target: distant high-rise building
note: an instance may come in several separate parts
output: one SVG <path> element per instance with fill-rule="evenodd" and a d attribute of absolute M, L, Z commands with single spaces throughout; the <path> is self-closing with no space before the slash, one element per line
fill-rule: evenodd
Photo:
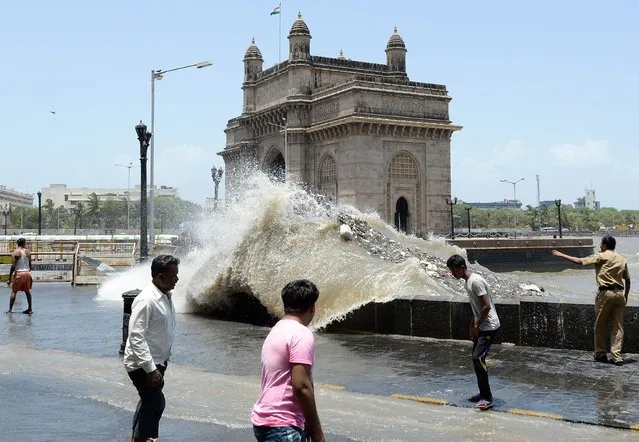
<path fill-rule="evenodd" d="M 76 206 L 78 202 L 85 203 L 89 201 L 91 194 L 95 193 L 100 201 L 109 201 L 107 200 L 121 201 L 130 198 L 130 201 L 140 201 L 140 184 L 130 189 L 116 188 L 70 188 L 63 184 L 50 184 L 49 187 L 42 188 L 42 201 L 43 205 L 49 198 L 52 201 L 55 207 L 63 207 L 70 209 Z M 158 197 L 164 196 L 179 197 L 178 189 L 166 186 L 155 186 L 155 196 Z"/>
<path fill-rule="evenodd" d="M 33 207 L 33 195 L 31 194 L 20 192 L 13 189 L 8 188 L 4 185 L 0 185 L 0 206 L 10 205 L 13 207 Z"/>
<path fill-rule="evenodd" d="M 597 201 L 595 195 L 595 190 L 586 188 L 585 191 L 585 196 L 577 199 L 574 204 L 576 208 L 587 208 L 593 210 L 600 210 L 600 201 Z"/>

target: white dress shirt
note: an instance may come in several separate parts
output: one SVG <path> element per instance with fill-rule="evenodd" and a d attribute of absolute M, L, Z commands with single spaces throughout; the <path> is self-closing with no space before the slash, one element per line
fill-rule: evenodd
<path fill-rule="evenodd" d="M 125 346 L 124 359 L 125 368 L 129 372 L 142 368 L 147 373 L 154 371 L 157 365 L 164 365 L 170 358 L 172 344 L 174 339 L 175 321 L 175 309 L 170 295 L 165 294 L 152 283 L 141 291 L 132 303 L 132 311 L 129 322 L 129 335 Z"/>

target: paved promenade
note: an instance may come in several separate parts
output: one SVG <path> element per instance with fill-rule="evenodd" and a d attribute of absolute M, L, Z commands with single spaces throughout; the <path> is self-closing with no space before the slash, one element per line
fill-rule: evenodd
<path fill-rule="evenodd" d="M 620 367 L 607 363 L 594 362 L 592 352 L 547 349 L 506 345 L 494 345 L 487 361 L 494 400 L 494 411 L 523 415 L 538 416 L 571 422 L 593 424 L 639 431 L 639 355 L 625 354 L 625 365 Z M 458 342 L 442 345 L 442 341 L 428 342 L 423 354 L 425 361 L 420 376 L 429 380 L 423 387 L 427 394 L 413 392 L 416 394 L 394 393 L 394 397 L 436 404 L 464 407 L 473 407 L 467 397 L 477 391 L 470 356 L 470 347 Z M 465 376 L 460 376 L 460 371 L 466 372 Z"/>
<path fill-rule="evenodd" d="M 517 440 L 544 441 L 553 439 L 605 441 L 636 440 L 639 434 L 639 355 L 626 354 L 624 367 L 593 362 L 591 352 L 558 350 L 508 345 L 494 345 L 488 358 L 488 367 L 496 408 L 487 412 L 474 411 L 467 398 L 478 391 L 470 357 L 471 342 L 369 334 L 317 333 L 316 338 L 316 366 L 314 372 L 321 415 L 331 440 L 402 441 L 443 440 L 448 441 L 487 440 L 506 441 Z M 33 316 L 4 314 L 0 326 L 0 396 L 15 413 L 0 417 L 0 432 L 13 440 L 122 440 L 128 437 L 131 416 L 137 400 L 117 353 L 121 342 L 122 302 L 95 300 L 95 288 L 73 288 L 66 284 L 37 284 Z M 174 361 L 167 386 L 167 412 L 163 427 L 164 440 L 215 440 L 244 441 L 252 439 L 248 416 L 259 390 L 259 349 L 269 329 L 186 314 L 179 314 Z M 14 416 L 37 419 L 38 425 L 25 425 Z M 25 308 L 23 295 L 16 305 L 18 312 Z"/>

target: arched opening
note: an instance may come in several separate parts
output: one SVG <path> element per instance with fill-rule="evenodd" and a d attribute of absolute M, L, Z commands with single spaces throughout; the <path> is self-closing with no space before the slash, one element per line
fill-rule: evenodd
<path fill-rule="evenodd" d="M 321 164 L 319 176 L 319 187 L 322 193 L 328 197 L 331 201 L 337 201 L 337 194 L 338 190 L 337 185 L 337 168 L 335 160 L 331 155 L 327 155 L 323 160 Z"/>
<path fill-rule="evenodd" d="M 408 230 L 408 217 L 409 219 L 408 202 L 404 197 L 400 197 L 396 202 L 395 215 L 394 217 L 395 221 L 395 225 L 396 229 L 407 234 Z"/>
<path fill-rule="evenodd" d="M 283 156 L 280 152 L 273 159 L 270 163 L 267 164 L 266 173 L 274 180 L 283 182 L 285 179 L 285 161 Z"/>
<path fill-rule="evenodd" d="M 412 154 L 406 151 L 401 151 L 393 156 L 388 167 L 388 180 L 386 184 L 386 218 L 388 222 L 393 223 L 397 230 L 405 233 L 420 234 L 423 228 L 420 214 L 423 208 L 423 204 L 420 186 L 419 169 L 418 164 Z"/>

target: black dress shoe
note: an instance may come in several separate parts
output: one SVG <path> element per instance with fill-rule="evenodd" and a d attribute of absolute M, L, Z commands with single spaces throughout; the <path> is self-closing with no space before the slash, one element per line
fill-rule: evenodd
<path fill-rule="evenodd" d="M 623 366 L 623 360 L 613 361 L 612 359 L 610 362 L 617 366 Z"/>
<path fill-rule="evenodd" d="M 595 362 L 599 362 L 606 363 L 608 362 L 607 356 L 595 356 L 594 359 Z"/>

